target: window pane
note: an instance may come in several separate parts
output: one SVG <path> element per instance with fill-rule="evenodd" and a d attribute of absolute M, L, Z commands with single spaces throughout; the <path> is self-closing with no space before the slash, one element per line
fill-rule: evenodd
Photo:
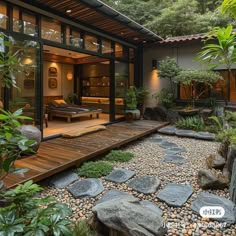
<path fill-rule="evenodd" d="M 0 28 L 6 29 L 7 27 L 7 19 L 8 19 L 7 15 L 7 11 L 6 4 L 4 3 L 0 3 Z"/>
<path fill-rule="evenodd" d="M 19 14 L 19 9 L 15 7 L 13 9 L 13 31 L 16 32 L 20 32 L 22 26 L 20 21 Z"/>
<path fill-rule="evenodd" d="M 89 35 L 85 35 L 85 49 L 88 49 L 86 50 L 97 52 L 99 48 L 99 46 L 97 38 L 93 36 Z"/>
<path fill-rule="evenodd" d="M 109 55 L 113 52 L 112 45 L 111 47 L 111 42 L 106 40 L 102 40 L 102 54 Z"/>
<path fill-rule="evenodd" d="M 70 45 L 81 48 L 83 43 L 83 38 L 82 40 L 80 32 L 72 30 L 70 33 L 70 28 L 68 27 L 66 31 L 67 37 L 66 36 L 67 40 L 67 44 Z"/>
<path fill-rule="evenodd" d="M 16 84 L 21 89 L 11 88 L 10 91 L 10 99 L 9 108 L 11 112 L 13 112 L 23 107 L 23 114 L 30 117 L 34 120 L 30 121 L 26 121 L 24 122 L 34 123 L 36 108 L 35 110 L 36 104 L 35 93 L 36 89 L 37 69 L 37 61 L 38 44 L 33 41 L 17 41 L 12 47 L 12 51 L 15 52 L 21 49 L 23 54 L 21 54 L 21 62 L 25 67 L 20 67 L 21 71 L 16 74 Z"/>
<path fill-rule="evenodd" d="M 34 15 L 26 14 L 28 13 L 23 13 L 22 16 L 22 20 L 24 32 L 25 34 L 33 36 L 37 36 L 37 30 L 36 23 L 36 19 Z"/>
<path fill-rule="evenodd" d="M 115 57 L 118 58 L 123 58 L 123 46 L 120 44 L 116 43 L 115 46 Z"/>
<path fill-rule="evenodd" d="M 235 102 L 236 100 L 236 71 L 234 71 L 236 70 L 232 71 L 230 83 L 230 101 L 231 101 Z"/>
<path fill-rule="evenodd" d="M 42 20 L 41 25 L 42 23 L 41 34 L 43 39 L 45 39 L 61 43 L 62 42 L 61 25 L 60 23 L 52 19 L 43 17 Z"/>
<path fill-rule="evenodd" d="M 218 83 L 213 84 L 212 91 L 212 97 L 216 98 L 218 100 L 223 100 L 227 99 L 227 93 L 228 95 L 227 86 L 227 71 L 222 71 L 220 72 L 221 76 L 225 79 L 224 80 L 220 80 L 216 82 Z"/>

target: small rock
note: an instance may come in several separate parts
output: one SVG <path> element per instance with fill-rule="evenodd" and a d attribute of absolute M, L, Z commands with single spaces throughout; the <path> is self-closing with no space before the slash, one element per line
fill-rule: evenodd
<path fill-rule="evenodd" d="M 208 167 L 211 169 L 213 168 L 218 169 L 223 169 L 224 165 L 225 165 L 226 161 L 220 154 L 212 154 L 206 158 L 206 162 Z"/>

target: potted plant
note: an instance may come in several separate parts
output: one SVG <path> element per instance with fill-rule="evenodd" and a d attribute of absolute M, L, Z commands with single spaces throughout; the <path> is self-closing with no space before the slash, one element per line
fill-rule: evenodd
<path fill-rule="evenodd" d="M 135 91 L 137 103 L 137 107 L 140 111 L 140 116 L 143 117 L 144 107 L 144 103 L 145 99 L 147 96 L 149 92 L 146 88 L 142 87 L 138 88 L 135 88 Z"/>
<path fill-rule="evenodd" d="M 125 109 L 126 119 L 129 123 L 130 122 L 134 120 L 136 120 L 140 118 L 140 112 L 137 108 L 138 103 L 137 100 L 136 96 L 135 89 L 132 85 L 126 92 L 125 100 L 126 110 Z"/>

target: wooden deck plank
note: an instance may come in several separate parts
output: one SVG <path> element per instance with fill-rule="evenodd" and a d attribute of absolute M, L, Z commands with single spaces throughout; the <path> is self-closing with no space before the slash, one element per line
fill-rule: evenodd
<path fill-rule="evenodd" d="M 58 138 L 41 143 L 38 153 L 28 157 L 20 159 L 15 162 L 17 167 L 30 169 L 23 176 L 13 175 L 8 175 L 5 180 L 7 188 L 10 188 L 31 179 L 36 182 L 48 177 L 54 174 L 79 164 L 84 161 L 95 157 L 113 149 L 129 143 L 146 135 L 154 132 L 158 129 L 168 124 L 163 122 L 141 120 L 131 123 L 123 122 L 117 123 L 107 126 L 108 129 L 71 139 Z"/>

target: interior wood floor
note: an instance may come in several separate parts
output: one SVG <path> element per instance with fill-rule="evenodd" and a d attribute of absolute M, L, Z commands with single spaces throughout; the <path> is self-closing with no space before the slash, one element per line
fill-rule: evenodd
<path fill-rule="evenodd" d="M 7 188 L 10 188 L 31 179 L 36 182 L 76 165 L 78 165 L 82 162 L 105 153 L 113 149 L 129 143 L 137 139 L 156 131 L 167 124 L 166 122 L 162 122 L 145 120 L 139 120 L 131 123 L 121 122 L 106 126 L 107 129 L 72 139 L 58 138 L 43 142 L 41 144 L 38 152 L 34 155 L 20 159 L 15 162 L 16 166 L 20 168 L 28 168 L 29 170 L 23 175 L 17 175 L 9 174 L 4 180 Z"/>
<path fill-rule="evenodd" d="M 86 116 L 75 118 L 74 117 L 70 123 L 68 123 L 66 118 L 62 118 L 58 117 L 54 118 L 52 121 L 48 121 L 48 128 L 44 127 L 43 132 L 43 137 L 45 138 L 56 135 L 64 133 L 64 132 L 78 130 L 96 125 L 98 125 L 105 124 L 109 122 L 109 114 L 107 114 L 101 113 L 98 119 L 94 117 L 92 118 L 88 117 L 90 116 Z"/>

